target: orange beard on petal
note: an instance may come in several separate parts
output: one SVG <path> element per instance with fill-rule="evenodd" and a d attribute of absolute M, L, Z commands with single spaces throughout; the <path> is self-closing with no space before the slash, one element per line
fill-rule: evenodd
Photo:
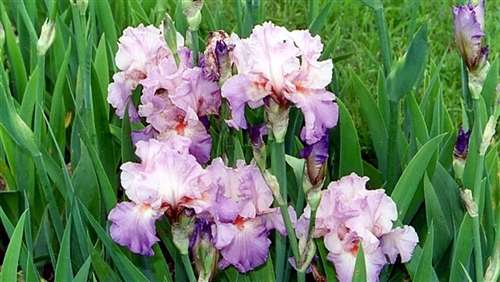
<path fill-rule="evenodd" d="M 183 117 L 175 127 L 175 131 L 176 131 L 178 135 L 182 135 L 183 137 L 186 126 L 187 128 L 187 123 Z"/>
<path fill-rule="evenodd" d="M 244 229 L 244 225 L 246 220 L 242 217 L 238 215 L 234 221 L 233 222 L 234 225 L 236 225 L 236 227 L 240 230 Z"/>

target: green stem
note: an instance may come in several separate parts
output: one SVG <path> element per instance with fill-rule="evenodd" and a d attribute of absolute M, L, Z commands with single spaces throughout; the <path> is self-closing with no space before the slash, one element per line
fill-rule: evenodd
<path fill-rule="evenodd" d="M 278 203 L 284 222 L 287 232 L 291 250 L 296 262 L 300 262 L 300 257 L 297 239 L 295 233 L 288 211 L 287 202 L 287 182 L 286 173 L 285 150 L 283 142 L 277 143 L 273 141 L 270 145 L 271 153 L 271 171 L 277 178 L 280 188 L 280 193 L 283 201 L 278 201 Z M 277 263 L 277 280 L 282 281 L 284 276 L 284 272 L 286 260 L 286 247 L 285 242 L 277 240 L 276 248 L 277 254 L 276 253 Z M 298 272 L 298 279 L 302 279 L 300 274 Z"/>
<path fill-rule="evenodd" d="M 198 65 L 199 48 L 199 44 L 198 31 L 196 30 L 191 30 L 190 33 L 191 33 L 192 45 L 192 49 L 193 59 L 194 65 Z"/>
<path fill-rule="evenodd" d="M 389 192 L 393 190 L 396 184 L 398 175 L 399 166 L 399 162 L 397 144 L 399 124 L 399 102 L 390 101 L 390 118 L 388 139 L 387 162 L 387 187 Z"/>
<path fill-rule="evenodd" d="M 305 275 L 306 277 L 306 273 L 304 272 L 298 271 L 297 274 L 297 281 L 300 282 L 305 282 L 306 280 Z"/>
<path fill-rule="evenodd" d="M 313 239 L 312 237 L 314 232 L 315 222 L 317 209 L 312 209 L 311 212 L 308 229 L 307 238 L 307 242 L 308 242 Z"/>
<path fill-rule="evenodd" d="M 378 32 L 383 63 L 384 68 L 384 72 L 386 76 L 390 73 L 392 58 L 391 52 L 389 35 L 386 24 L 383 7 L 374 10 L 375 14 L 376 23 Z"/>
<path fill-rule="evenodd" d="M 461 68 L 461 82 L 462 94 L 464 101 L 464 105 L 466 113 L 468 120 L 468 124 L 472 124 L 473 120 L 472 97 L 471 99 L 470 91 L 468 85 L 468 73 L 466 64 L 462 61 Z"/>
<path fill-rule="evenodd" d="M 196 279 L 192 266 L 189 256 L 190 255 L 184 254 L 181 255 L 182 262 L 184 266 L 186 272 L 188 276 L 189 282 L 196 282 Z"/>
<path fill-rule="evenodd" d="M 482 253 L 480 233 L 480 214 L 476 215 L 478 216 L 473 217 L 473 231 L 474 253 L 475 269 L 476 277 L 476 281 L 481 282 L 483 281 L 483 270 Z M 484 155 L 479 153 L 476 165 L 473 193 L 474 199 L 478 207 L 482 205 L 480 203 L 481 197 L 481 180 L 483 175 L 484 169 Z M 483 128 L 480 116 L 480 103 L 479 99 L 474 99 L 474 111 L 475 125 L 477 128 L 477 146 L 478 152 L 482 141 L 482 136 Z"/>

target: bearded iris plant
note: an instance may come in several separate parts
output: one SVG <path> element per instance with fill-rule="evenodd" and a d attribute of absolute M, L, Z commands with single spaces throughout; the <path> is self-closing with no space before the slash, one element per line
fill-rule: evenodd
<path fill-rule="evenodd" d="M 328 130 L 337 124 L 338 110 L 334 95 L 325 89 L 332 79 L 332 60 L 319 60 L 323 46 L 319 36 L 313 36 L 306 30 L 289 31 L 283 27 L 267 22 L 255 27 L 249 38 L 245 39 L 219 31 L 210 34 L 206 50 L 200 59 L 200 67 L 193 65 L 192 52 L 183 45 L 183 37 L 177 34 L 177 50 L 172 51 L 164 40 L 163 30 L 152 26 L 127 27 L 120 39 L 116 60 L 119 71 L 110 85 L 108 100 L 122 119 L 127 111 L 132 122 L 145 121 L 147 126 L 142 130 L 133 132 L 133 140 L 141 163 L 128 162 L 121 166 L 121 184 L 129 201 L 119 203 L 109 214 L 111 237 L 119 244 L 127 247 L 133 252 L 144 255 L 153 255 L 152 247 L 157 241 L 155 222 L 165 217 L 171 224 L 174 242 L 183 256 L 192 253 L 201 279 L 207 281 L 214 275 L 213 264 L 223 269 L 230 265 L 244 273 L 263 265 L 269 257 L 270 231 L 275 229 L 284 235 L 290 235 L 295 266 L 299 271 L 301 281 L 316 251 L 313 239 L 318 236 L 318 231 L 326 228 L 328 199 L 333 192 L 321 192 L 327 170 L 328 148 Z M 337 259 L 333 259 L 336 249 L 349 245 L 356 249 L 361 242 L 366 244 L 367 257 L 376 259 L 376 267 L 368 267 L 370 280 L 374 280 L 385 263 L 384 252 L 393 264 L 398 253 L 407 262 L 418 239 L 414 231 L 408 227 L 391 231 L 392 221 L 396 219 L 395 205 L 382 191 L 363 192 L 366 179 L 353 175 L 329 185 L 344 189 L 354 197 L 353 202 L 338 203 L 347 209 L 338 208 L 340 218 L 329 225 L 325 241 L 341 281 L 348 281 L 354 269 L 353 260 L 339 253 Z M 300 154 L 306 160 L 304 183 L 304 191 L 308 205 L 302 218 L 297 222 L 294 210 L 286 207 L 286 194 L 282 194 L 282 176 L 277 178 L 267 170 L 265 136 L 269 130 L 275 143 L 282 144 L 288 122 L 288 111 L 292 104 L 301 109 L 306 123 L 299 136 L 307 144 Z M 210 160 L 211 138 L 207 130 L 209 115 L 218 115 L 223 98 L 227 101 L 231 111 L 231 118 L 225 122 L 234 129 L 248 129 L 256 162 L 246 165 L 244 160 L 238 160 L 234 168 L 227 166 L 222 158 Z M 249 127 L 244 112 L 246 106 L 252 108 L 265 107 L 267 123 Z M 139 86 L 141 91 L 140 102 L 136 107 L 131 98 L 133 90 Z M 388 206 L 365 206 L 374 201 L 367 198 L 372 192 L 373 198 L 384 202 Z M 369 219 L 361 213 L 363 209 L 380 217 Z M 331 199 L 332 203 L 347 200 L 339 196 Z M 300 245 L 295 240 L 295 227 L 299 232 Z M 212 254 L 210 262 L 199 254 Z M 280 208 L 271 207 L 275 200 Z M 335 247 L 335 238 L 340 246 Z"/>

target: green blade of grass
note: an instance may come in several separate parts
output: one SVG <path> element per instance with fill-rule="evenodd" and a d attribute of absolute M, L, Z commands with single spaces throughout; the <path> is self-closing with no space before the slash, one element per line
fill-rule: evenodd
<path fill-rule="evenodd" d="M 3 1 L 0 1 L 0 7 L 1 19 L 5 33 L 5 37 L 7 48 L 8 59 L 10 63 L 14 77 L 15 93 L 19 101 L 21 100 L 24 93 L 27 82 L 27 75 L 25 65 L 21 53 L 19 46 L 16 42 L 16 37 L 12 29 L 12 25 L 5 10 L 5 5 L 4 7 Z"/>
<path fill-rule="evenodd" d="M 26 218 L 27 209 L 21 216 L 12 234 L 11 239 L 6 251 L 4 259 L 2 265 L 2 271 L 0 274 L 0 282 L 8 282 L 17 281 L 17 270 L 22 243 L 24 227 Z"/>
<path fill-rule="evenodd" d="M 361 156 L 361 152 L 358 138 L 356 128 L 352 120 L 351 116 L 343 102 L 337 99 L 337 103 L 339 107 L 339 111 L 340 143 L 340 153 L 339 176 L 349 175 L 351 172 L 355 172 L 359 175 L 363 175 L 363 168 Z"/>
<path fill-rule="evenodd" d="M 433 272 L 429 270 L 433 270 L 432 264 L 434 241 L 434 229 L 432 223 L 427 233 L 427 236 L 422 255 L 421 255 L 417 269 L 412 280 L 416 282 L 424 282 L 431 281 Z"/>
<path fill-rule="evenodd" d="M 363 248 L 361 243 L 359 243 L 359 248 L 358 253 L 356 259 L 353 276 L 352 279 L 353 282 L 363 282 L 367 281 L 367 273 L 365 259 Z"/>
<path fill-rule="evenodd" d="M 71 258 L 70 242 L 71 238 L 71 217 L 67 223 L 63 236 L 60 248 L 56 266 L 55 271 L 55 282 L 71 281 L 73 278 L 73 273 L 71 263 L 72 259 Z"/>
<path fill-rule="evenodd" d="M 444 135 L 440 135 L 430 140 L 425 144 L 422 147 L 413 158 L 403 172 L 394 189 L 391 196 L 398 208 L 398 221 L 402 221 L 404 218 L 419 184 L 430 161 L 435 151 L 438 149 L 439 145 L 444 137 Z"/>

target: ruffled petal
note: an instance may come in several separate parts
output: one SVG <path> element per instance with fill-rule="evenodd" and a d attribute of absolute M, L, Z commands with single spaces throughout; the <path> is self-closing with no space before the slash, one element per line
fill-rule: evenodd
<path fill-rule="evenodd" d="M 118 117 L 123 118 L 127 104 L 128 106 L 128 116 L 132 122 L 137 122 L 139 118 L 136 108 L 132 101 L 131 97 L 133 89 L 138 85 L 133 81 L 128 81 L 125 73 L 119 72 L 113 75 L 113 82 L 109 84 L 108 89 L 108 95 L 107 99 L 108 103 L 112 105 L 113 108 L 115 108 L 115 112 Z"/>
<path fill-rule="evenodd" d="M 139 130 L 135 130 L 131 132 L 131 136 L 132 142 L 134 145 L 138 143 L 140 141 L 147 141 L 155 136 L 157 132 L 154 130 L 152 126 L 149 125 L 144 128 L 145 129 Z"/>
<path fill-rule="evenodd" d="M 274 208 L 267 213 L 263 215 L 263 217 L 266 227 L 266 229 L 271 230 L 275 229 L 281 234 L 286 237 L 287 233 L 286 226 L 285 226 L 282 215 L 279 208 Z M 294 226 L 297 224 L 297 216 L 295 210 L 292 206 L 288 206 L 288 211 L 291 221 Z"/>
<path fill-rule="evenodd" d="M 298 58 L 299 50 L 295 45 L 289 31 L 283 27 L 277 26 L 270 22 L 266 22 L 261 25 L 255 26 L 249 38 L 243 40 L 248 45 L 236 45 L 235 49 L 242 48 L 248 48 L 251 55 L 247 57 L 253 73 L 261 75 L 269 81 L 273 89 L 276 93 L 280 93 L 287 84 L 287 76 L 297 71 L 300 67 L 300 63 Z"/>
<path fill-rule="evenodd" d="M 409 226 L 405 226 L 396 228 L 382 237 L 382 249 L 385 255 L 387 255 L 391 263 L 394 264 L 399 254 L 401 257 L 401 262 L 404 263 L 408 262 L 410 260 L 415 247 L 419 241 L 418 236 L 413 227 Z"/>
<path fill-rule="evenodd" d="M 304 115 L 305 125 L 301 132 L 301 139 L 305 141 L 307 144 L 311 145 L 319 141 L 326 134 L 328 129 L 336 126 L 338 119 L 338 105 L 334 102 L 335 97 L 332 93 L 325 90 L 319 90 L 299 89 L 297 92 L 286 95 L 287 99 L 295 103 L 297 107 L 301 109 Z"/>
<path fill-rule="evenodd" d="M 269 247 L 271 242 L 268 238 L 268 231 L 259 218 L 249 220 L 236 224 L 217 223 L 216 248 L 219 249 L 223 259 L 219 265 L 222 268 L 228 265 L 232 265 L 239 271 L 244 273 L 250 271 L 263 264 L 267 260 L 269 253 Z M 219 237 L 225 237 L 220 240 Z"/>
<path fill-rule="evenodd" d="M 112 209 L 108 216 L 108 220 L 111 222 L 110 231 L 111 238 L 120 245 L 125 246 L 135 253 L 149 256 L 153 255 L 152 246 L 159 240 L 156 235 L 155 221 L 163 214 L 147 205 L 137 205 L 131 202 L 122 202 Z"/>
<path fill-rule="evenodd" d="M 220 93 L 218 83 L 205 79 L 201 68 L 195 67 L 196 68 L 189 69 L 184 72 L 182 76 L 182 81 L 176 89 L 174 94 L 170 97 L 173 103 L 182 110 L 187 111 L 190 109 L 194 110 L 198 116 L 203 116 L 211 114 L 218 114 L 221 101 Z"/>
<path fill-rule="evenodd" d="M 359 214 L 346 220 L 345 223 L 346 227 L 357 232 L 365 240 L 376 240 L 384 234 L 391 231 L 393 223 L 397 218 L 397 209 L 395 203 L 390 197 L 386 195 L 384 189 L 380 189 L 376 190 L 370 190 L 365 193 L 367 193 L 366 198 L 362 201 L 358 201 L 359 206 Z"/>
<path fill-rule="evenodd" d="M 121 182 L 129 199 L 142 203 L 146 203 L 158 208 L 167 205 L 172 208 L 186 203 L 195 198 L 200 198 L 201 189 L 199 186 L 199 178 L 203 175 L 204 170 L 192 155 L 181 153 L 177 150 L 174 150 L 175 142 L 167 140 L 165 143 L 152 139 L 146 142 L 141 140 L 137 144 L 137 148 L 138 156 L 141 157 L 141 163 L 133 163 L 129 162 L 122 165 Z"/>
<path fill-rule="evenodd" d="M 338 280 L 341 282 L 347 282 L 352 281 L 357 255 L 359 250 L 360 238 L 353 232 L 347 234 L 341 239 L 336 232 L 331 232 L 324 237 L 325 247 L 329 250 L 328 259 L 333 262 L 336 270 Z M 378 246 L 364 243 L 363 241 L 363 247 L 367 277 L 367 281 L 372 282 L 379 281 L 379 275 L 381 270 L 386 263 L 385 257 Z"/>
<path fill-rule="evenodd" d="M 236 129 L 240 129 L 241 128 L 246 129 L 247 125 L 245 117 L 245 104 L 250 103 L 252 107 L 256 107 L 262 105 L 263 103 L 262 99 L 271 93 L 263 84 L 259 82 L 257 77 L 243 74 L 239 74 L 228 79 L 221 88 L 221 95 L 228 100 L 231 111 L 231 119 L 226 121 L 228 125 Z"/>
<path fill-rule="evenodd" d="M 160 29 L 150 25 L 145 27 L 142 24 L 136 27 L 128 27 L 123 31 L 123 35 L 119 38 L 118 49 L 115 60 L 117 67 L 121 70 L 132 74 L 136 74 L 138 77 L 145 76 L 151 66 L 157 64 L 160 59 L 170 55 L 171 53 L 164 40 Z"/>

